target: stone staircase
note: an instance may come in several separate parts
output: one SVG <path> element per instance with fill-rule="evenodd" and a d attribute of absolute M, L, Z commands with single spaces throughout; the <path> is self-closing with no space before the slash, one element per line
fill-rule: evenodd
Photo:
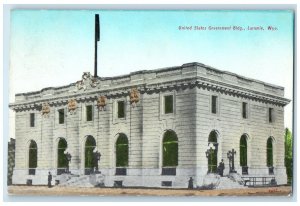
<path fill-rule="evenodd" d="M 242 184 L 239 182 L 229 177 L 225 176 L 224 177 L 220 177 L 220 181 L 218 187 L 217 185 L 216 189 L 234 189 L 232 188 L 237 189 L 235 188 L 241 189 L 248 188 L 244 186 L 242 182 Z"/>
<path fill-rule="evenodd" d="M 66 180 L 64 181 L 60 181 L 59 185 L 57 186 L 68 187 L 95 187 L 100 186 L 98 187 L 104 186 L 104 176 L 101 174 L 91 174 L 89 175 L 81 175 L 83 176 L 75 175 L 69 175 L 68 178 L 63 178 Z"/>
<path fill-rule="evenodd" d="M 203 186 L 199 188 L 202 189 L 228 189 L 239 188 L 237 189 L 248 188 L 244 186 L 244 181 L 239 173 L 230 173 L 229 175 L 222 177 L 220 175 L 216 174 L 209 174 L 205 175 L 203 182 Z"/>

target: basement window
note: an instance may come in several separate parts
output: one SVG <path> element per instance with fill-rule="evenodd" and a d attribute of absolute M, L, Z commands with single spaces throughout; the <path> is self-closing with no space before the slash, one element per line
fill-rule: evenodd
<path fill-rule="evenodd" d="M 161 186 L 171 187 L 172 185 L 172 181 L 162 181 L 161 184 Z"/>

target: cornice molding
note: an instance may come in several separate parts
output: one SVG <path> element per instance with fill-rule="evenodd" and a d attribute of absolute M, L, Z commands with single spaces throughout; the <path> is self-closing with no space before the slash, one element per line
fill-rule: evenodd
<path fill-rule="evenodd" d="M 112 89 L 107 89 L 101 90 L 101 88 L 97 90 L 92 90 L 78 93 L 70 92 L 63 96 L 42 98 L 38 100 L 15 103 L 10 104 L 9 107 L 15 111 L 32 110 L 32 109 L 41 110 L 43 103 L 48 103 L 50 107 L 55 107 L 61 105 L 67 105 L 69 99 L 75 99 L 78 103 L 83 102 L 92 101 L 96 101 L 101 96 L 105 96 L 107 100 L 117 98 L 122 96 L 126 96 L 130 97 L 130 93 L 134 87 L 142 94 L 146 93 L 147 94 L 158 93 L 166 91 L 192 89 L 196 87 L 209 91 L 219 92 L 223 94 L 236 97 L 240 97 L 260 102 L 272 104 L 279 106 L 284 106 L 288 104 L 291 100 L 278 96 L 277 96 L 247 88 L 214 80 L 203 77 L 191 77 L 193 78 L 188 78 L 149 84 L 142 84 L 123 87 L 116 88 Z"/>

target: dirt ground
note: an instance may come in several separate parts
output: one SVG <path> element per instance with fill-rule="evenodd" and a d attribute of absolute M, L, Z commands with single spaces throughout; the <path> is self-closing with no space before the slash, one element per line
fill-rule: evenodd
<path fill-rule="evenodd" d="M 83 195 L 86 196 L 286 196 L 291 195 L 291 187 L 289 186 L 272 187 L 256 188 L 234 189 L 212 190 L 201 190 L 193 189 L 195 190 L 181 189 L 159 189 L 137 188 L 89 188 L 67 187 L 61 187 L 55 186 L 51 188 L 44 186 L 9 186 L 8 189 L 9 195 L 35 195 L 58 196 L 66 196 L 64 195 L 73 196 Z"/>

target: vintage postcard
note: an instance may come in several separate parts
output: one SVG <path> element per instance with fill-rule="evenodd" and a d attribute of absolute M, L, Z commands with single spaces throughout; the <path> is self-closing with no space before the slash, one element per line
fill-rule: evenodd
<path fill-rule="evenodd" d="M 45 10 L 15 9 L 10 11 L 10 97 L 9 101 L 10 119 L 9 126 L 7 187 L 9 195 L 37 195 L 172 196 L 291 196 L 293 179 L 292 168 L 292 129 L 294 34 L 294 10 Z"/>

